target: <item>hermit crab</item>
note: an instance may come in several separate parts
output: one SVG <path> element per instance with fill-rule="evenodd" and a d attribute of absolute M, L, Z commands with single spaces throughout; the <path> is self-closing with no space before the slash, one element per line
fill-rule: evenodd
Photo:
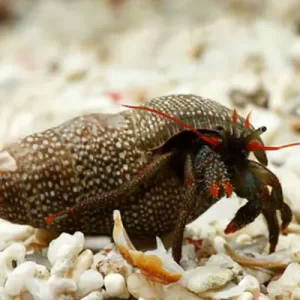
<path fill-rule="evenodd" d="M 300 144 L 296 143 L 277 147 L 264 146 L 260 135 L 267 130 L 264 126 L 256 129 L 250 124 L 250 114 L 245 118 L 238 115 L 236 111 L 228 108 L 215 101 L 194 95 L 182 94 L 158 97 L 146 102 L 144 106 L 125 106 L 129 109 L 113 115 L 93 114 L 78 117 L 46 131 L 28 136 L 4 149 L 2 153 L 7 153 L 15 163 L 15 168 L 0 173 L 0 217 L 16 223 L 27 224 L 57 232 L 68 232 L 81 231 L 89 235 L 111 234 L 113 229 L 113 210 L 120 210 L 124 225 L 130 237 L 150 236 L 154 237 L 174 231 L 172 250 L 174 259 L 179 263 L 181 256 L 181 249 L 185 225 L 198 217 L 222 197 L 230 197 L 233 192 L 249 201 L 236 214 L 225 230 L 226 233 L 232 233 L 244 227 L 262 213 L 266 220 L 269 230 L 270 252 L 275 250 L 280 230 L 286 228 L 291 221 L 292 213 L 288 205 L 284 202 L 281 184 L 276 176 L 266 167 L 268 162 L 265 151 L 276 150 Z M 258 162 L 248 158 L 252 151 Z M 277 210 L 281 215 L 281 225 L 277 217 Z"/>

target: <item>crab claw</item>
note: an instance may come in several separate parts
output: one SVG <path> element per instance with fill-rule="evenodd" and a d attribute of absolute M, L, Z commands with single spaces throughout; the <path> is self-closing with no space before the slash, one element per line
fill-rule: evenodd
<path fill-rule="evenodd" d="M 224 231 L 225 234 L 230 234 L 234 233 L 254 221 L 257 216 L 261 213 L 261 208 L 256 201 L 250 201 L 240 208 L 231 222 L 229 223 Z"/>
<path fill-rule="evenodd" d="M 238 170 L 237 174 L 233 180 L 236 193 L 239 197 L 245 198 L 249 201 L 245 205 L 240 208 L 233 219 L 229 224 L 225 230 L 225 233 L 232 233 L 244 227 L 252 222 L 262 213 L 266 221 L 269 233 L 270 253 L 274 252 L 277 245 L 280 232 L 280 228 L 285 229 L 291 221 L 292 217 L 292 212 L 289 206 L 284 202 L 281 184 L 275 174 L 274 174 L 263 165 L 253 161 L 248 161 L 246 166 Z M 278 210 L 281 214 L 282 222 L 280 226 L 277 214 Z M 269 187 L 272 188 L 270 193 Z"/>
<path fill-rule="evenodd" d="M 233 223 L 235 222 L 230 222 L 227 226 L 225 230 L 224 231 L 225 234 L 230 234 L 235 233 L 239 229 L 236 224 Z"/>

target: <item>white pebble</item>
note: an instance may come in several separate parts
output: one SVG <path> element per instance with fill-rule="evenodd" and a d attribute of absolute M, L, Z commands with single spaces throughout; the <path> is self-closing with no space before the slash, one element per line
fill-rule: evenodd
<path fill-rule="evenodd" d="M 95 291 L 82 298 L 80 299 L 83 300 L 103 300 L 104 298 L 101 292 L 97 291 Z"/>
<path fill-rule="evenodd" d="M 236 300 L 251 300 L 253 299 L 253 295 L 249 292 L 244 292 L 243 294 L 236 298 Z"/>
<path fill-rule="evenodd" d="M 257 279 L 254 277 L 250 275 L 248 275 L 243 278 L 243 280 L 238 284 L 244 286 L 247 290 L 248 291 L 253 293 L 254 294 L 260 291 L 260 285 Z"/>
<path fill-rule="evenodd" d="M 78 288 L 75 296 L 82 297 L 90 293 L 99 289 L 103 286 L 103 278 L 101 274 L 94 270 L 89 269 L 83 272 L 80 276 L 77 284 Z"/>
<path fill-rule="evenodd" d="M 0 249 L 4 249 L 11 245 L 17 241 L 18 243 L 21 242 L 29 240 L 30 237 L 34 235 L 34 230 L 31 226 L 14 224 L 5 221 L 1 219 L 0 220 Z"/>
<path fill-rule="evenodd" d="M 7 295 L 26 299 L 31 299 L 33 297 L 34 300 L 52 299 L 51 293 L 47 285 L 47 281 L 49 277 L 49 272 L 45 266 L 39 265 L 31 261 L 27 261 L 20 265 L 9 274 L 5 286 L 5 291 Z M 29 298 L 25 294 L 31 297 Z"/>
<path fill-rule="evenodd" d="M 72 272 L 71 278 L 75 281 L 77 282 L 78 279 L 82 273 L 90 268 L 93 262 L 93 253 L 91 250 L 87 249 L 86 250 L 82 252 L 76 260 Z"/>
<path fill-rule="evenodd" d="M 54 276 L 51 276 L 48 281 L 48 285 L 53 295 L 58 295 L 62 294 L 75 292 L 77 290 L 77 286 L 75 282 L 71 279 L 66 278 L 62 278 Z"/>
<path fill-rule="evenodd" d="M 26 251 L 25 247 L 23 245 L 19 244 L 13 244 L 7 248 L 2 252 L 0 252 L 0 287 L 4 287 L 4 285 L 8 275 L 14 270 L 13 263 L 14 260 L 17 266 L 24 262 Z"/>
<path fill-rule="evenodd" d="M 80 232 L 75 232 L 74 235 L 63 233 L 56 239 L 51 242 L 49 246 L 48 255 L 49 262 L 53 265 L 51 272 L 52 275 L 63 276 L 72 268 L 73 268 L 78 255 L 82 251 L 84 244 L 84 235 Z"/>
<path fill-rule="evenodd" d="M 16 296 L 18 295 L 24 290 L 26 281 L 31 278 L 33 278 L 36 268 L 36 264 L 33 262 L 25 262 L 19 266 L 15 269 L 9 275 L 5 284 L 5 290 L 9 296 Z"/>
<path fill-rule="evenodd" d="M 252 241 L 252 239 L 250 235 L 245 233 L 240 234 L 236 239 L 236 242 L 242 244 L 246 244 Z"/>
<path fill-rule="evenodd" d="M 105 288 L 107 292 L 108 295 L 112 297 L 116 297 L 122 299 L 122 298 L 127 299 L 129 298 L 129 295 L 124 278 L 122 275 L 118 274 L 114 273 L 116 274 L 111 274 L 107 275 L 104 279 Z"/>

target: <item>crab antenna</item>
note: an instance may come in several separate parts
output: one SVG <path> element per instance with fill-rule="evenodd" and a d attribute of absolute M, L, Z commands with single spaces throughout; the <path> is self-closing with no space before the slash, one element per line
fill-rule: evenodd
<path fill-rule="evenodd" d="M 152 108 L 142 106 L 122 105 L 123 106 L 129 108 L 142 110 L 151 112 L 155 114 L 159 115 L 176 123 L 192 131 L 199 136 L 199 137 L 210 145 L 212 146 L 216 146 L 220 144 L 221 142 L 217 139 L 214 137 L 209 138 L 204 135 L 205 134 L 200 133 L 197 129 L 186 123 L 181 120 L 178 119 L 167 114 Z"/>
<path fill-rule="evenodd" d="M 256 150 L 265 151 L 274 151 L 286 148 L 295 146 L 299 146 L 300 144 L 300 142 L 294 143 L 278 146 L 264 146 L 255 141 L 250 141 L 247 146 L 247 150 L 250 151 L 258 151 Z"/>
<path fill-rule="evenodd" d="M 232 113 L 232 123 L 235 124 L 237 123 L 237 112 L 235 108 L 234 109 Z"/>
<path fill-rule="evenodd" d="M 249 128 L 250 126 L 250 118 L 252 111 L 250 111 L 247 116 L 245 120 L 244 125 L 245 128 Z"/>

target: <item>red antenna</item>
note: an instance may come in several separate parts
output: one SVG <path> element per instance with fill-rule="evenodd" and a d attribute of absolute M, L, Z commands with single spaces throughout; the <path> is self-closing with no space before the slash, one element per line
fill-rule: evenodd
<path fill-rule="evenodd" d="M 171 120 L 175 123 L 180 125 L 192 131 L 199 136 L 199 137 L 210 145 L 212 146 L 216 146 L 220 144 L 221 143 L 217 138 L 213 137 L 209 138 L 205 136 L 205 135 L 201 133 L 196 129 L 190 125 L 178 119 L 167 114 L 152 108 L 141 106 L 125 105 L 121 105 L 128 108 L 129 108 L 141 110 L 148 111 L 161 116 L 167 119 Z"/>
<path fill-rule="evenodd" d="M 288 144 L 280 146 L 264 146 L 255 141 L 250 141 L 247 145 L 247 150 L 250 151 L 255 151 L 259 150 L 264 151 L 274 151 L 290 147 L 295 146 L 299 146 L 300 144 L 300 142 Z"/>

